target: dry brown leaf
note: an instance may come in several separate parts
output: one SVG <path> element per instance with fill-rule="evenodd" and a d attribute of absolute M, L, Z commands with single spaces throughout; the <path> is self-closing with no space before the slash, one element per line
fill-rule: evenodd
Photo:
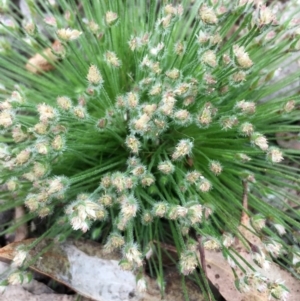
<path fill-rule="evenodd" d="M 0 294 L 0 300 L 3 301 L 80 301 L 91 301 L 91 299 L 86 298 L 82 297 L 78 298 L 78 295 L 73 295 L 59 294 L 55 293 L 52 289 L 43 283 L 35 280 L 33 280 L 29 283 L 18 285 L 11 285 L 7 286 L 4 292 Z M 0 261 L 0 275 L 4 274 L 9 269 L 9 265 Z"/>
<path fill-rule="evenodd" d="M 28 236 L 28 228 L 26 222 L 25 222 L 17 228 L 15 232 L 14 242 L 25 240 Z M 23 206 L 19 206 L 15 208 L 15 217 L 14 217 L 17 223 L 18 219 L 19 219 L 23 218 L 26 214 L 25 209 Z"/>
<path fill-rule="evenodd" d="M 278 132 L 280 133 L 276 133 L 277 142 L 281 147 L 290 149 L 299 150 L 300 150 L 300 142 L 299 135 L 296 133 L 282 132 Z"/>
<path fill-rule="evenodd" d="M 237 290 L 234 283 L 235 279 L 234 280 L 234 275 L 230 266 L 223 256 L 221 252 L 211 251 L 206 251 L 205 253 L 207 272 L 207 277 L 212 283 L 219 291 L 222 296 L 228 301 L 267 301 L 268 297 L 261 294 L 259 292 L 255 293 L 251 293 L 247 294 L 241 293 Z"/>
<path fill-rule="evenodd" d="M 45 48 L 47 49 L 43 50 L 42 54 L 36 53 L 33 57 L 29 59 L 25 66 L 28 71 L 32 73 L 37 74 L 53 70 L 56 67 L 52 64 L 58 60 L 58 57 L 54 55 L 51 49 L 52 48 Z M 54 42 L 53 46 L 56 43 Z"/>
<path fill-rule="evenodd" d="M 119 266 L 120 254 L 116 253 L 107 254 L 103 252 L 101 245 L 88 241 L 68 241 L 60 244 L 56 243 L 52 240 L 45 240 L 41 242 L 29 252 L 29 259 L 39 254 L 38 258 L 34 262 L 30 267 L 35 270 L 52 278 L 66 285 L 82 295 L 98 301 L 157 301 L 161 300 L 160 290 L 156 282 L 148 277 L 146 277 L 148 285 L 148 292 L 143 294 L 136 292 L 136 278 L 134 273 L 130 271 L 123 271 Z M 166 294 L 164 300 L 169 301 L 179 301 L 184 300 L 181 284 L 181 279 L 178 273 L 168 273 L 166 280 Z M 14 243 L 8 245 L 0 250 L 0 259 L 5 260 L 12 260 L 16 253 L 16 249 L 22 246 L 29 246 L 34 242 L 34 238 L 22 242 Z M 187 286 L 190 297 L 190 301 L 200 301 L 204 299 L 197 286 L 187 280 Z M 47 252 L 41 253 L 45 248 Z"/>
<path fill-rule="evenodd" d="M 239 228 L 241 234 L 249 244 L 245 246 L 240 240 L 234 246 L 239 256 L 232 254 L 238 264 L 244 269 L 246 273 L 253 273 L 252 267 L 261 275 L 267 278 L 269 281 L 274 282 L 277 280 L 284 281 L 284 285 L 289 289 L 290 293 L 287 301 L 300 301 L 300 281 L 295 278 L 289 273 L 273 262 L 270 262 L 270 266 L 267 270 L 259 267 L 252 259 L 250 244 L 263 248 L 263 244 L 259 237 L 254 234 L 255 230 L 251 227 L 248 216 L 244 216 L 242 220 L 242 224 Z M 206 250 L 205 255 L 208 279 L 213 283 L 225 299 L 229 301 L 265 301 L 276 300 L 274 299 L 269 299 L 267 292 L 263 293 L 256 291 L 251 291 L 247 293 L 240 293 L 235 286 L 235 278 L 231 267 L 221 252 L 211 251 Z M 238 278 L 243 278 L 245 274 L 242 271 L 237 265 L 235 269 Z"/>

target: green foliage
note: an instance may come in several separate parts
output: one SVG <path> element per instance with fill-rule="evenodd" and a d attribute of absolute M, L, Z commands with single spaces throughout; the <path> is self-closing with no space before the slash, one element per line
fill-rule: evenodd
<path fill-rule="evenodd" d="M 182 6 L 160 1 L 81 1 L 79 5 L 74 1 L 57 0 L 55 5 L 50 1 L 27 1 L 31 15 L 23 16 L 14 9 L 9 10 L 6 23 L 1 25 L 0 64 L 1 72 L 0 135 L 1 183 L 7 185 L 0 198 L 5 200 L 3 209 L 11 208 L 23 202 L 30 213 L 47 219 L 53 230 L 49 235 L 71 232 L 71 228 L 85 232 L 92 227 L 93 239 L 98 232 L 108 251 L 122 247 L 124 257 L 122 261 L 123 268 L 140 268 L 150 245 L 157 241 L 175 245 L 180 256 L 180 271 L 186 275 L 192 273 L 198 265 L 194 247 L 186 242 L 198 235 L 205 238 L 204 246 L 210 249 L 229 248 L 225 240 L 229 232 L 237 236 L 241 215 L 244 209 L 253 219 L 253 226 L 264 240 L 277 240 L 281 245 L 279 254 L 299 242 L 292 234 L 299 231 L 300 215 L 293 207 L 300 204 L 294 191 L 299 189 L 299 178 L 295 164 L 299 158 L 299 149 L 291 148 L 279 150 L 277 133 L 285 133 L 292 138 L 299 132 L 298 91 L 291 89 L 283 95 L 280 90 L 298 80 L 299 71 L 279 81 L 273 75 L 278 68 L 298 47 L 297 25 L 290 21 L 280 23 L 268 8 L 255 6 L 248 1 L 233 2 L 229 1 L 182 1 Z M 243 208 L 243 181 L 248 183 L 248 195 L 249 208 Z M 161 259 L 158 267 L 154 262 L 156 273 L 162 273 Z M 284 241 L 280 236 L 284 230 L 288 233 Z"/>

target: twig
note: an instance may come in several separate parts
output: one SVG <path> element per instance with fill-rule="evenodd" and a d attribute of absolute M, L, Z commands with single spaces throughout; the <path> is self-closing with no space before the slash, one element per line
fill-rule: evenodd
<path fill-rule="evenodd" d="M 205 278 L 208 279 L 207 272 L 205 256 L 205 250 L 202 243 L 202 239 L 200 235 L 197 238 L 198 243 L 198 247 L 200 258 L 201 267 L 202 267 L 204 274 Z M 212 301 L 211 298 L 209 291 L 208 294 L 209 301 Z"/>
<path fill-rule="evenodd" d="M 248 184 L 247 180 L 244 180 L 242 181 L 243 185 L 243 196 L 242 200 L 243 210 L 241 216 L 241 224 L 245 224 L 245 223 L 249 218 L 248 214 L 246 212 L 248 209 L 248 193 L 247 195 L 248 189 Z"/>
<path fill-rule="evenodd" d="M 163 243 L 156 240 L 154 240 L 151 242 L 158 244 L 164 249 L 172 252 L 177 253 L 177 250 L 174 246 L 166 244 L 167 243 Z"/>
<path fill-rule="evenodd" d="M 202 268 L 204 272 L 205 277 L 207 278 L 207 271 L 205 261 L 205 252 L 204 248 L 202 244 L 202 241 L 201 236 L 199 236 L 197 237 L 198 243 L 198 248 L 200 256 L 200 260 Z"/>
<path fill-rule="evenodd" d="M 16 228 L 14 242 L 21 241 L 27 238 L 28 236 L 28 227 L 26 222 L 20 224 L 17 229 Z M 15 209 L 15 216 L 14 218 L 16 223 L 20 222 L 22 218 L 26 215 L 25 208 L 22 206 L 17 206 Z"/>

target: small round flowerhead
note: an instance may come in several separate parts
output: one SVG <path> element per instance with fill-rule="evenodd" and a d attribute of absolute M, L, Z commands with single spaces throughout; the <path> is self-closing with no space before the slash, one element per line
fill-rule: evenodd
<path fill-rule="evenodd" d="M 268 149 L 267 154 L 267 159 L 271 161 L 273 163 L 277 163 L 281 162 L 284 158 L 283 157 L 282 151 L 279 149 L 275 147 L 272 147 Z"/>
<path fill-rule="evenodd" d="M 138 154 L 139 150 L 141 146 L 141 143 L 140 142 L 135 136 L 131 135 L 129 136 L 127 136 L 125 143 L 126 145 L 130 150 L 133 154 Z"/>
<path fill-rule="evenodd" d="M 130 108 L 132 109 L 137 107 L 139 103 L 139 98 L 137 93 L 133 92 L 129 92 L 127 95 L 127 103 L 129 107 Z"/>
<path fill-rule="evenodd" d="M 34 35 L 36 32 L 36 28 L 35 24 L 31 21 L 26 21 L 23 26 L 24 29 L 26 33 L 30 36 Z"/>
<path fill-rule="evenodd" d="M 180 267 L 180 270 L 183 275 L 188 275 L 192 273 L 196 268 L 198 265 L 198 261 L 196 256 L 194 252 L 187 250 L 181 254 L 179 263 Z"/>
<path fill-rule="evenodd" d="M 182 42 L 179 42 L 175 43 L 174 47 L 174 51 L 176 55 L 181 56 L 185 53 L 186 48 L 184 44 Z"/>
<path fill-rule="evenodd" d="M 188 172 L 185 177 L 186 181 L 190 184 L 194 184 L 200 179 L 201 175 L 201 173 L 197 171 L 191 171 L 193 172 Z"/>
<path fill-rule="evenodd" d="M 213 25 L 218 23 L 218 19 L 216 14 L 213 9 L 214 8 L 209 7 L 205 4 L 203 4 L 200 9 L 199 12 L 200 19 L 206 24 Z"/>
<path fill-rule="evenodd" d="M 173 117 L 175 122 L 181 125 L 189 125 L 192 121 L 191 115 L 189 111 L 187 110 L 182 109 L 175 112 L 174 111 Z"/>
<path fill-rule="evenodd" d="M 16 166 L 17 165 L 22 165 L 26 164 L 29 160 L 32 154 L 32 151 L 29 149 L 25 149 L 23 150 L 19 153 L 17 155 L 15 159 Z"/>
<path fill-rule="evenodd" d="M 25 272 L 21 271 L 15 271 L 9 275 L 7 279 L 9 284 L 14 285 L 22 284 L 25 283 L 29 283 L 29 282 L 31 278 L 30 273 Z"/>
<path fill-rule="evenodd" d="M 296 104 L 295 100 L 288 100 L 290 101 L 286 102 L 283 109 L 285 113 L 289 113 L 295 109 L 295 104 Z"/>
<path fill-rule="evenodd" d="M 98 204 L 99 203 L 106 207 L 109 207 L 113 205 L 113 200 L 112 196 L 108 194 L 106 194 L 102 195 L 98 200 Z"/>
<path fill-rule="evenodd" d="M 120 193 L 130 188 L 132 188 L 133 184 L 130 186 L 130 181 L 132 182 L 130 177 L 123 173 L 119 172 L 116 172 L 112 174 L 111 179 L 111 183 L 118 193 Z"/>
<path fill-rule="evenodd" d="M 38 210 L 39 206 L 39 201 L 37 199 L 37 195 L 33 194 L 28 194 L 25 200 L 25 206 L 32 212 L 36 212 Z"/>
<path fill-rule="evenodd" d="M 221 162 L 215 161 L 211 161 L 209 165 L 209 169 L 216 175 L 218 175 L 222 172 L 222 168 L 223 169 L 221 164 L 219 163 Z"/>
<path fill-rule="evenodd" d="M 168 218 L 172 220 L 177 220 L 175 219 L 186 217 L 186 216 L 188 213 L 188 209 L 182 206 L 177 205 L 175 206 L 171 206 L 168 211 L 167 216 Z"/>
<path fill-rule="evenodd" d="M 105 245 L 104 244 L 104 248 L 105 252 L 110 253 L 117 249 L 121 248 L 125 243 L 125 239 L 124 238 L 120 233 L 116 232 L 112 232 L 109 236 Z"/>
<path fill-rule="evenodd" d="M 261 150 L 266 151 L 268 148 L 268 142 L 265 136 L 259 133 L 256 132 L 252 134 L 251 139 L 252 143 L 259 147 Z"/>
<path fill-rule="evenodd" d="M 49 173 L 50 169 L 50 168 L 47 163 L 35 162 L 34 161 L 34 165 L 32 170 L 34 175 L 37 177 L 35 178 L 42 178 L 46 176 Z"/>
<path fill-rule="evenodd" d="M 168 14 L 162 18 L 158 19 L 156 26 L 157 30 L 159 30 L 159 32 L 162 28 L 163 29 L 167 31 L 171 24 L 172 18 L 173 18 L 172 14 Z"/>
<path fill-rule="evenodd" d="M 187 95 L 191 87 L 191 84 L 190 83 L 182 82 L 184 83 L 180 83 L 176 88 L 175 87 L 174 94 L 178 96 L 182 96 Z"/>
<path fill-rule="evenodd" d="M 134 217 L 135 217 L 139 208 L 138 202 L 136 198 L 132 195 L 129 196 L 125 198 L 124 199 L 121 205 L 121 213 L 124 219 L 129 220 Z"/>
<path fill-rule="evenodd" d="M 70 98 L 65 96 L 60 96 L 62 97 L 57 97 L 57 104 L 59 107 L 60 108 L 66 111 L 70 109 L 72 106 L 72 102 Z"/>
<path fill-rule="evenodd" d="M 161 218 L 164 217 L 168 210 L 168 204 L 165 202 L 158 202 L 154 204 L 152 211 L 154 216 L 161 217 Z"/>
<path fill-rule="evenodd" d="M 276 230 L 281 237 L 283 235 L 286 234 L 286 232 L 285 228 L 282 224 L 276 223 L 273 224 L 273 225 Z"/>
<path fill-rule="evenodd" d="M 149 95 L 152 96 L 156 96 L 160 94 L 162 90 L 162 85 L 159 83 L 151 87 L 150 92 L 149 90 Z"/>
<path fill-rule="evenodd" d="M 162 42 L 157 45 L 157 46 L 150 49 L 150 53 L 154 56 L 157 56 L 161 51 L 162 49 L 163 51 L 164 46 L 164 42 L 163 44 Z"/>
<path fill-rule="evenodd" d="M 274 23 L 276 23 L 276 18 L 274 14 L 273 13 L 270 8 L 266 7 L 265 5 L 261 5 L 258 14 L 259 14 L 258 21 L 260 26 L 268 25 Z"/>
<path fill-rule="evenodd" d="M 199 182 L 198 184 L 197 182 L 197 188 L 202 192 L 209 192 L 207 191 L 211 190 L 212 186 L 211 182 L 203 177 L 202 177 Z"/>
<path fill-rule="evenodd" d="M 139 293 L 143 293 L 147 291 L 147 284 L 145 279 L 143 278 L 142 278 L 138 280 L 137 283 L 136 288 Z"/>
<path fill-rule="evenodd" d="M 247 136 L 251 136 L 254 132 L 254 127 L 251 123 L 247 122 L 245 122 L 241 124 L 239 128 L 239 133 L 240 131 L 241 135 Z"/>
<path fill-rule="evenodd" d="M 142 134 L 148 131 L 149 127 L 149 124 L 150 118 L 147 114 L 143 114 L 138 117 L 138 118 L 133 120 L 133 130 L 138 132 L 138 133 Z"/>
<path fill-rule="evenodd" d="M 125 246 L 124 244 L 123 253 L 125 257 L 130 263 L 134 263 L 135 265 L 139 267 L 142 266 L 142 255 L 140 251 L 139 250 L 137 245 L 132 243 L 127 243 Z"/>
<path fill-rule="evenodd" d="M 163 71 L 162 70 L 160 66 L 160 63 L 158 62 L 154 62 L 154 63 L 150 65 L 150 69 L 151 69 L 153 73 L 158 74 L 159 74 Z"/>
<path fill-rule="evenodd" d="M 270 267 L 270 263 L 267 259 L 266 261 L 266 257 L 263 251 L 259 249 L 258 250 L 252 253 L 252 258 L 253 260 L 257 265 L 265 270 L 268 270 Z"/>
<path fill-rule="evenodd" d="M 141 42 L 139 38 L 134 36 L 132 36 L 128 42 L 129 46 L 129 49 L 130 47 L 131 51 L 135 51 L 135 50 L 140 48 L 141 46 Z"/>
<path fill-rule="evenodd" d="M 12 130 L 12 136 L 14 140 L 16 143 L 21 142 L 27 139 L 28 138 L 28 134 L 22 130 L 21 126 L 19 125 L 15 126 Z"/>
<path fill-rule="evenodd" d="M 250 59 L 248 54 L 245 50 L 243 46 L 234 45 L 233 47 L 233 51 L 236 57 L 237 62 L 239 66 L 245 69 L 246 69 L 250 68 L 253 64 L 252 60 Z"/>
<path fill-rule="evenodd" d="M 68 178 L 63 176 L 58 176 L 60 177 L 55 177 L 49 180 L 48 183 L 48 194 L 64 193 L 67 189 L 69 186 L 69 180 Z"/>
<path fill-rule="evenodd" d="M 206 83 L 206 84 L 211 85 L 215 85 L 217 82 L 216 78 L 211 75 L 212 74 L 206 73 L 204 75 L 204 79 Z"/>
<path fill-rule="evenodd" d="M 238 120 L 236 116 L 232 115 L 233 116 L 224 116 L 220 118 L 220 123 L 222 127 L 222 130 L 226 130 L 226 131 L 231 129 L 236 125 L 238 124 Z"/>
<path fill-rule="evenodd" d="M 52 208 L 49 206 L 43 205 L 45 206 L 43 206 L 37 210 L 39 211 L 37 212 L 39 217 L 42 218 L 49 216 L 52 212 Z"/>
<path fill-rule="evenodd" d="M 72 41 L 78 39 L 82 32 L 75 29 L 68 28 L 66 29 L 58 29 L 56 33 L 57 33 L 58 38 L 62 41 Z"/>
<path fill-rule="evenodd" d="M 34 147 L 35 147 L 36 152 L 39 154 L 43 155 L 47 155 L 49 153 L 50 149 L 50 148 L 49 144 L 47 140 L 38 140 Z"/>
<path fill-rule="evenodd" d="M 289 296 L 290 294 L 288 288 L 285 286 L 283 281 L 280 281 L 278 280 L 273 283 L 271 283 L 268 285 L 269 291 L 269 301 L 272 297 L 275 298 L 276 300 L 285 301 L 289 300 Z"/>
<path fill-rule="evenodd" d="M 112 183 L 110 175 L 106 175 L 102 177 L 100 183 L 100 187 L 104 189 L 105 190 L 111 187 Z"/>
<path fill-rule="evenodd" d="M 254 102 L 242 100 L 242 101 L 237 102 L 235 107 L 240 110 L 244 113 L 251 114 L 255 113 L 256 109 L 256 104 Z"/>
<path fill-rule="evenodd" d="M 247 155 L 242 153 L 239 153 L 235 156 L 244 163 L 247 162 L 248 162 L 252 159 Z"/>
<path fill-rule="evenodd" d="M 14 116 L 13 111 L 9 110 L 4 110 L 0 112 L 0 126 L 5 127 L 3 128 L 7 128 L 13 124 L 14 120 Z"/>
<path fill-rule="evenodd" d="M 266 223 L 266 219 L 263 215 L 259 214 L 252 216 L 251 219 L 251 223 L 253 227 L 256 231 L 261 231 L 262 228 L 265 227 Z"/>
<path fill-rule="evenodd" d="M 44 102 L 43 104 L 39 104 L 37 107 L 38 112 L 39 112 L 40 117 L 40 121 L 44 123 L 46 123 L 53 120 L 57 117 L 57 113 L 55 109 L 49 105 L 46 105 Z"/>
<path fill-rule="evenodd" d="M 87 77 L 88 82 L 93 85 L 101 85 L 103 83 L 103 79 L 99 70 L 96 65 L 91 65 L 89 68 L 88 72 Z"/>
<path fill-rule="evenodd" d="M 172 174 L 174 172 L 175 168 L 173 164 L 169 161 L 162 161 L 164 162 L 160 162 L 158 166 L 158 171 L 159 169 L 162 173 L 167 174 Z"/>
<path fill-rule="evenodd" d="M 139 165 L 135 167 L 131 170 L 131 172 L 132 174 L 137 177 L 140 178 L 144 175 L 145 175 L 145 174 L 147 170 L 145 166 L 143 165 Z"/>
<path fill-rule="evenodd" d="M 232 76 L 232 78 L 233 84 L 237 85 L 240 84 L 246 80 L 246 73 L 243 71 L 237 71 L 239 72 L 235 72 Z"/>
<path fill-rule="evenodd" d="M 80 120 L 81 119 L 83 119 L 87 117 L 87 113 L 85 108 L 84 107 L 79 105 L 80 106 L 73 107 L 73 108 L 72 112 L 75 117 Z"/>
<path fill-rule="evenodd" d="M 205 244 L 203 244 L 205 249 L 208 250 L 218 251 L 221 247 L 220 242 L 215 239 L 208 239 L 208 240 L 203 243 Z"/>
<path fill-rule="evenodd" d="M 217 61 L 216 54 L 211 50 L 207 50 L 209 51 L 204 52 L 201 58 L 202 61 L 206 64 L 211 67 L 216 67 L 217 65 Z"/>
<path fill-rule="evenodd" d="M 85 233 L 89 229 L 90 225 L 87 220 L 82 220 L 79 216 L 75 216 L 71 218 L 70 222 L 72 226 L 73 229 L 76 230 L 80 230 Z"/>
<path fill-rule="evenodd" d="M 24 250 L 17 250 L 15 255 L 13 259 L 13 261 L 16 265 L 16 266 L 20 267 L 23 263 L 25 260 L 27 256 L 27 252 Z"/>
<path fill-rule="evenodd" d="M 172 160 L 179 160 L 188 155 L 190 155 L 193 147 L 193 143 L 191 140 L 187 139 L 181 139 L 177 145 L 176 144 L 175 150 L 172 155 Z"/>
<path fill-rule="evenodd" d="M 234 244 L 235 240 L 234 236 L 230 233 L 226 232 L 224 232 L 222 236 L 222 242 L 225 247 L 228 248 Z"/>
<path fill-rule="evenodd" d="M 274 240 L 271 239 L 265 243 L 265 247 L 266 251 L 270 253 L 273 257 L 277 258 L 282 252 L 283 248 L 283 245 L 280 243 Z"/>
<path fill-rule="evenodd" d="M 197 123 L 200 127 L 207 126 L 212 122 L 215 109 L 214 109 L 210 103 L 206 103 L 205 105 L 200 112 L 196 117 L 196 121 Z"/>
<path fill-rule="evenodd" d="M 203 209 L 202 205 L 198 204 L 195 204 L 188 207 L 187 219 L 188 219 L 191 225 L 194 225 L 202 222 L 203 210 Z"/>
<path fill-rule="evenodd" d="M 20 185 L 19 180 L 15 177 L 13 177 L 9 179 L 5 182 L 5 185 L 8 191 L 13 192 L 11 191 L 16 191 L 18 189 Z"/>
<path fill-rule="evenodd" d="M 65 141 L 62 135 L 56 135 L 53 139 L 51 143 L 51 145 L 53 149 L 53 150 L 57 151 L 61 151 L 63 150 L 65 145 Z"/>
<path fill-rule="evenodd" d="M 153 214 L 152 216 L 151 212 L 146 210 L 142 215 L 142 216 L 141 220 L 144 225 L 148 225 L 152 223 L 153 219 Z"/>
<path fill-rule="evenodd" d="M 111 51 L 107 51 L 105 54 L 105 59 L 108 64 L 114 67 L 120 67 L 121 65 L 121 61 L 120 61 L 115 53 Z"/>
<path fill-rule="evenodd" d="M 88 22 L 87 25 L 88 29 L 94 34 L 97 35 L 95 34 L 99 33 L 99 30 L 100 26 L 94 21 L 92 20 Z"/>
<path fill-rule="evenodd" d="M 180 76 L 180 71 L 177 69 L 175 68 L 166 72 L 166 76 L 171 79 L 174 80 L 178 79 Z"/>
<path fill-rule="evenodd" d="M 10 155 L 8 154 L 10 154 L 8 145 L 3 143 L 0 143 L 0 159 L 4 159 Z"/>
<path fill-rule="evenodd" d="M 117 22 L 118 18 L 118 14 L 114 12 L 110 11 L 108 11 L 107 13 L 106 11 L 105 17 L 105 21 L 108 26 L 112 26 L 113 25 Z"/>
<path fill-rule="evenodd" d="M 156 110 L 157 109 L 157 105 L 155 104 L 146 104 L 145 106 L 144 104 L 142 111 L 143 109 L 143 112 L 149 116 L 152 116 Z"/>

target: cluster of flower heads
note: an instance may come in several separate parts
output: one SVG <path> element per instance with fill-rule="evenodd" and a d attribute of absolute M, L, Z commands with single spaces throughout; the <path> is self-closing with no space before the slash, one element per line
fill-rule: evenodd
<path fill-rule="evenodd" d="M 122 248 L 124 256 L 120 265 L 126 269 L 142 266 L 146 254 L 135 241 L 133 233 L 134 225 L 150 226 L 155 219 L 168 220 L 176 223 L 181 231 L 179 235 L 188 237 L 190 228 L 199 228 L 218 208 L 218 203 L 205 196 L 216 189 L 214 185 L 215 179 L 226 172 L 227 165 L 232 165 L 237 161 L 241 164 L 251 164 L 252 154 L 272 164 L 283 161 L 283 152 L 277 147 L 271 145 L 264 133 L 261 119 L 266 115 L 256 100 L 229 93 L 237 88 L 239 92 L 255 68 L 256 62 L 248 51 L 246 41 L 228 44 L 223 50 L 224 37 L 220 25 L 227 17 L 228 9 L 224 6 L 217 4 L 213 7 L 203 4 L 198 8 L 196 21 L 200 28 L 188 41 L 172 36 L 174 28 L 185 13 L 185 8 L 181 5 L 168 4 L 161 8 L 153 30 L 130 36 L 123 47 L 127 49 L 135 63 L 136 73 L 129 78 L 135 80 L 129 88 L 118 91 L 111 97 L 108 92 L 108 82 L 115 81 L 117 76 L 122 74 L 125 56 L 110 47 L 103 52 L 97 63 L 81 62 L 85 66 L 84 87 L 77 95 L 59 95 L 55 98 L 35 105 L 26 95 L 22 87 L 17 86 L 8 98 L 0 102 L 0 125 L 3 135 L 10 136 L 13 143 L 0 143 L 0 158 L 7 189 L 11 192 L 24 191 L 26 195 L 24 202 L 28 209 L 42 217 L 50 215 L 58 204 L 67 202 L 64 212 L 73 229 L 86 232 L 94 221 L 111 221 L 113 229 L 108 238 L 104 248 L 109 252 Z M 55 174 L 56 166 L 65 162 L 71 154 L 76 158 L 84 153 L 77 144 L 81 135 L 87 136 L 83 142 L 88 144 L 88 136 L 91 132 L 99 144 L 107 142 L 107 137 L 112 137 L 114 145 L 113 150 L 124 158 L 125 163 L 119 169 L 114 167 L 92 180 L 97 182 L 91 191 L 85 185 L 75 196 L 72 192 L 72 184 L 85 180 L 84 176 Z M 71 58 L 75 43 L 86 35 L 93 34 L 100 43 L 102 35 L 109 35 L 123 22 L 116 12 L 108 11 L 104 17 L 104 34 L 102 26 L 93 20 L 84 19 L 80 30 L 69 28 L 60 28 L 54 16 L 47 16 L 44 20 L 47 25 L 53 28 L 56 40 L 47 59 L 57 62 Z M 266 44 L 271 28 L 278 23 L 271 10 L 264 6 L 257 6 L 253 18 L 258 34 L 261 29 L 261 38 Z M 198 265 L 195 246 L 182 246 L 184 250 L 180 256 L 180 270 L 185 275 L 192 273 Z M 284 100 L 273 114 L 278 115 L 292 112 L 296 104 L 295 100 Z M 207 240 L 204 247 L 211 250 L 230 246 L 227 236 L 223 241 L 216 239 Z M 279 282 L 267 287 L 276 298 L 284 300 L 284 287 Z M 251 1 L 240 1 L 235 9 L 244 12 L 253 7 Z M 36 35 L 34 23 L 25 23 L 24 28 L 29 37 Z M 253 220 L 253 225 L 258 232 L 265 226 L 265 217 Z M 241 150 L 236 149 L 228 155 L 227 145 L 240 140 Z M 257 253 L 254 257 L 260 267 L 268 264 L 262 254 Z M 279 221 L 273 225 L 281 236 L 285 230 Z M 268 253 L 278 256 L 277 246 L 269 246 Z M 210 157 L 210 151 L 214 147 L 221 155 Z M 246 180 L 256 182 L 253 174 L 248 172 Z M 227 149 L 223 157 L 223 146 Z M 29 71 L 37 72 L 35 67 Z M 111 154 L 104 153 L 110 159 Z"/>
<path fill-rule="evenodd" d="M 260 293 L 264 293 L 267 292 L 269 299 L 273 298 L 276 300 L 288 300 L 289 295 L 289 291 L 288 289 L 284 284 L 284 282 L 278 280 L 273 282 L 262 276 L 258 273 L 253 273 L 251 274 L 247 274 L 244 278 L 240 280 L 238 285 L 241 292 L 247 293 L 252 290 L 256 290 Z"/>

